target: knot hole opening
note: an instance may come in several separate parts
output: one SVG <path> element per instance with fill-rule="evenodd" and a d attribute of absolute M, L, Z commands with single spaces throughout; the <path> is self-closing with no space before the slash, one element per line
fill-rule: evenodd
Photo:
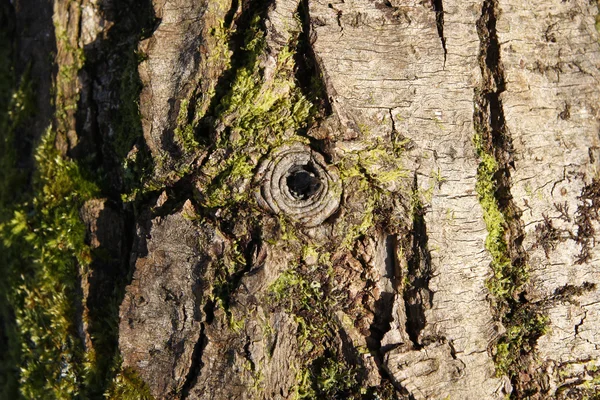
<path fill-rule="evenodd" d="M 317 193 L 321 186 L 321 184 L 317 170 L 310 164 L 297 166 L 291 168 L 286 179 L 286 183 L 292 196 L 299 200 L 305 200 Z"/>

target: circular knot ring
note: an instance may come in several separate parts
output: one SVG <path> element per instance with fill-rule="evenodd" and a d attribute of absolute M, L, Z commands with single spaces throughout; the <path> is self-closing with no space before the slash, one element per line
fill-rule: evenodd
<path fill-rule="evenodd" d="M 322 156 L 303 144 L 295 143 L 295 144 L 279 148 L 273 152 L 267 160 L 260 164 L 256 178 L 260 186 L 256 194 L 257 201 L 261 207 L 276 214 L 282 213 L 295 220 L 311 228 L 322 223 L 338 209 L 342 192 L 336 168 L 326 165 Z"/>

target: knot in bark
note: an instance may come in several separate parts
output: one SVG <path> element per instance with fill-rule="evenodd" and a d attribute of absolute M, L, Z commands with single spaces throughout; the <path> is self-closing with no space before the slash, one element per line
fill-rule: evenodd
<path fill-rule="evenodd" d="M 327 166 L 321 154 L 312 151 L 309 147 L 299 143 L 295 143 L 275 150 L 268 159 L 261 163 L 256 178 L 260 186 L 256 193 L 256 197 L 259 204 L 265 210 L 278 214 L 282 213 L 294 220 L 312 228 L 322 223 L 338 209 L 342 192 L 341 186 L 337 172 L 333 166 Z"/>

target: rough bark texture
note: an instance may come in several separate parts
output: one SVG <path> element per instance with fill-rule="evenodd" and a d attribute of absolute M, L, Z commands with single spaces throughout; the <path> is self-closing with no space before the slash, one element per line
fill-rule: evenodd
<path fill-rule="evenodd" d="M 118 305 L 118 335 L 112 336 L 111 358 L 120 351 L 122 367 L 138 375 L 156 399 L 288 399 L 297 398 L 412 399 L 593 398 L 600 389 L 600 254 L 595 243 L 600 237 L 600 91 L 600 43 L 594 22 L 599 8 L 591 1 L 435 0 L 276 0 L 236 1 L 155 0 L 144 3 L 134 17 L 135 4 L 99 0 L 55 1 L 52 6 L 57 38 L 30 42 L 21 25 L 38 27 L 38 23 L 17 18 L 18 58 L 33 60 L 30 74 L 40 77 L 39 93 L 50 97 L 50 67 L 40 62 L 41 48 L 56 48 L 56 64 L 73 68 L 72 79 L 55 80 L 56 103 L 64 111 L 53 118 L 60 154 L 101 172 L 105 198 L 88 200 L 80 211 L 93 257 L 90 273 L 81 275 L 79 335 L 86 351 L 99 346 L 94 334 L 106 292 Z M 39 138 L 52 114 L 51 102 L 42 96 L 32 135 Z M 15 13 L 24 16 L 25 1 L 16 1 Z"/>
<path fill-rule="evenodd" d="M 365 125 L 370 128 L 369 137 L 358 136 L 361 141 L 391 141 L 394 135 L 400 135 L 410 142 L 410 148 L 403 156 L 406 167 L 414 178 L 416 191 L 428 193 L 427 205 L 418 234 L 427 236 L 415 247 L 427 253 L 408 266 L 421 276 L 410 284 L 423 286 L 412 293 L 419 298 L 418 310 L 404 306 L 412 300 L 396 295 L 394 320 L 423 319 L 417 324 L 398 325 L 385 336 L 386 345 L 395 347 L 385 355 L 385 365 L 395 383 L 406 388 L 416 398 L 493 398 L 502 396 L 504 383 L 494 375 L 494 365 L 487 348 L 497 332 L 492 312 L 486 297 L 485 281 L 489 274 L 489 260 L 484 247 L 486 232 L 474 187 L 477 159 L 473 149 L 473 89 L 480 79 L 478 64 L 479 45 L 476 26 L 481 4 L 444 2 L 445 49 L 438 34 L 435 11 L 420 2 L 373 6 L 372 2 L 360 1 L 336 4 L 341 16 L 337 25 L 337 15 L 324 3 L 315 2 L 311 9 L 315 19 L 325 24 L 315 28 L 315 53 L 320 57 L 328 90 L 336 94 L 332 106 L 350 126 Z M 417 330 L 409 340 L 401 332 L 410 327 Z"/>
<path fill-rule="evenodd" d="M 599 57 L 598 34 L 591 23 L 598 7 L 587 1 L 551 4 L 537 1 L 526 5 L 499 0 L 498 6 L 502 11 L 496 22 L 506 89 L 501 95 L 506 131 L 511 135 L 514 165 L 511 190 L 515 204 L 521 211 L 523 242 L 531 269 L 531 279 L 527 293 L 528 301 L 539 304 L 549 318 L 547 333 L 538 339 L 536 349 L 538 361 L 545 371 L 543 391 L 564 397 L 581 395 L 578 386 L 597 362 L 599 354 L 598 301 L 599 256 L 594 244 L 597 233 L 598 157 L 598 102 L 600 98 L 597 90 Z"/>

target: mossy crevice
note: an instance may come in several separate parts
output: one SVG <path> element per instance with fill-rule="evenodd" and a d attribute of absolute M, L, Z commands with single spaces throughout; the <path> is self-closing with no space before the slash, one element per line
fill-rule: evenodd
<path fill-rule="evenodd" d="M 298 84 L 306 98 L 314 105 L 319 119 L 327 117 L 332 114 L 332 110 L 322 72 L 310 42 L 310 20 L 308 0 L 301 0 L 298 6 L 297 13 L 302 28 L 298 40 L 297 50 L 294 56 L 296 66 L 295 75 Z"/>
<path fill-rule="evenodd" d="M 195 87 L 186 98 L 182 99 L 179 104 L 179 111 L 174 132 L 175 140 L 183 152 L 183 157 L 188 158 L 206 149 L 211 143 L 211 125 L 216 106 L 227 91 L 226 87 L 235 71 L 247 54 L 240 37 L 240 33 L 248 29 L 249 19 L 248 15 L 256 10 L 247 10 L 243 12 L 238 1 L 229 2 L 221 0 L 212 3 L 210 8 L 204 13 L 204 36 L 202 40 L 202 47 L 207 56 L 201 56 L 201 67 L 202 77 L 194 83 Z M 224 10 L 226 5 L 230 6 L 228 10 Z M 226 16 L 222 20 L 221 15 Z"/>
<path fill-rule="evenodd" d="M 260 14 L 254 17 L 246 35 L 246 40 L 243 47 L 247 55 L 243 57 L 247 63 L 243 65 L 238 65 L 231 83 L 229 92 L 223 95 L 215 109 L 214 120 L 215 132 L 208 159 L 199 171 L 200 179 L 199 185 L 206 188 L 200 195 L 200 205 L 210 209 L 230 207 L 234 204 L 242 202 L 248 203 L 253 201 L 249 196 L 252 178 L 260 160 L 272 150 L 287 142 L 300 141 L 307 142 L 303 137 L 297 136 L 297 131 L 309 124 L 312 114 L 312 104 L 304 97 L 295 83 L 293 74 L 294 66 L 293 57 L 297 33 L 285 47 L 277 54 L 277 63 L 271 79 L 265 81 L 260 56 L 264 52 L 266 44 L 265 34 Z"/>
<path fill-rule="evenodd" d="M 361 389 L 357 367 L 336 350 L 335 342 L 340 340 L 336 333 L 340 328 L 331 317 L 341 305 L 336 299 L 333 289 L 333 271 L 331 265 L 310 267 L 301 263 L 299 267 L 285 270 L 271 286 L 269 291 L 273 307 L 283 307 L 292 316 L 298 327 L 297 337 L 300 354 L 299 360 L 301 364 L 297 372 L 297 384 L 292 388 L 295 398 L 344 398 L 353 399 L 360 398 Z"/>
<path fill-rule="evenodd" d="M 483 217 L 488 233 L 485 245 L 491 257 L 492 277 L 486 282 L 492 297 L 492 305 L 507 331 L 498 338 L 493 354 L 498 375 L 508 375 L 513 385 L 513 398 L 522 398 L 538 390 L 537 375 L 527 382 L 521 380 L 523 374 L 529 374 L 529 366 L 534 360 L 533 350 L 537 339 L 544 334 L 547 320 L 536 306 L 529 303 L 524 295 L 529 277 L 527 256 L 521 244 L 524 236 L 520 217 L 521 213 L 514 203 L 510 192 L 511 184 L 512 148 L 511 139 L 506 127 L 501 96 L 506 87 L 500 47 L 496 31 L 498 8 L 497 0 L 485 0 L 481 16 L 477 23 L 477 30 L 480 40 L 479 61 L 483 82 L 474 92 L 474 128 L 476 133 L 473 140 L 474 146 L 480 161 L 477 171 L 476 191 L 483 211 Z"/>

